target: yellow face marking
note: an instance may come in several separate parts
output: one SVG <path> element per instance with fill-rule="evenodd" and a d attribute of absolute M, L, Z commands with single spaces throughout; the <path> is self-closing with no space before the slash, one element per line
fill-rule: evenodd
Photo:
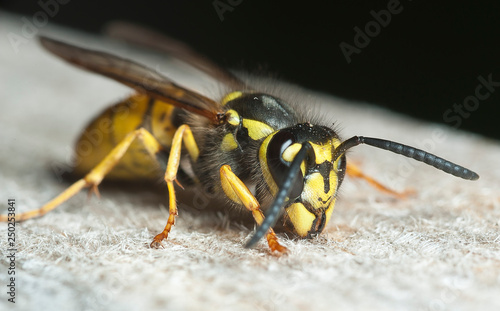
<path fill-rule="evenodd" d="M 298 143 L 295 143 L 291 145 L 283 152 L 282 156 L 284 160 L 291 163 L 297 154 L 300 150 L 302 146 L 302 145 Z"/>
<path fill-rule="evenodd" d="M 305 184 L 302 196 L 304 200 L 309 202 L 316 208 L 324 207 L 326 202 L 328 204 L 335 193 L 337 186 L 337 177 L 336 172 L 332 170 L 329 177 L 330 183 L 330 189 L 326 195 L 324 192 L 324 178 L 318 173 L 310 174 Z M 309 142 L 315 151 L 316 164 L 320 164 L 326 161 L 331 161 L 333 151 L 342 143 L 336 139 L 332 139 L 332 140 L 322 145 Z M 270 188 L 273 195 L 277 194 L 278 188 L 269 171 L 267 165 L 266 156 L 268 144 L 274 135 L 273 133 L 265 139 L 259 151 L 259 156 L 264 175 L 266 182 Z M 284 151 L 282 156 L 285 161 L 292 162 L 302 145 L 298 143 L 295 143 L 291 145 Z M 301 171 L 305 176 L 305 160 L 301 165 Z M 332 166 L 336 169 L 340 157 Z"/>
<path fill-rule="evenodd" d="M 247 119 L 243 119 L 243 127 L 247 128 L 248 129 L 248 133 L 251 139 L 256 140 L 262 139 L 263 138 L 269 135 L 274 132 L 274 129 L 264 123 L 254 120 Z"/>
<path fill-rule="evenodd" d="M 241 96 L 242 96 L 242 92 L 238 91 L 236 91 L 228 94 L 222 99 L 221 103 L 223 106 L 227 104 L 228 102 L 233 100 Z"/>
<path fill-rule="evenodd" d="M 320 164 L 326 161 L 331 162 L 332 158 L 332 145 L 329 143 L 323 145 L 319 145 L 312 143 L 311 144 L 315 152 L 316 160 L 316 164 Z"/>
<path fill-rule="evenodd" d="M 331 162 L 333 150 L 332 149 L 332 145 L 329 141 L 329 143 L 323 145 L 319 145 L 314 143 L 310 143 L 312 146 L 314 150 L 316 159 L 316 164 L 320 164 L 326 161 Z"/>
<path fill-rule="evenodd" d="M 282 156 L 284 160 L 291 163 L 294 159 L 297 154 L 300 150 L 302 146 L 301 144 L 297 143 L 291 145 L 284 151 Z M 301 169 L 303 176 L 305 173 L 305 162 L 301 163 Z"/>
<path fill-rule="evenodd" d="M 301 198 L 306 202 L 310 203 L 314 209 L 324 209 L 330 205 L 331 201 L 335 199 L 335 197 L 337 186 L 337 176 L 335 172 L 331 171 L 329 175 L 329 189 L 327 193 L 324 192 L 325 186 L 325 180 L 320 173 L 314 173 L 309 175 L 305 183 Z"/>
<path fill-rule="evenodd" d="M 237 142 L 235 141 L 234 136 L 232 133 L 229 133 L 224 136 L 224 137 L 221 144 L 221 150 L 224 151 L 230 151 L 236 149 L 238 146 Z"/>
<path fill-rule="evenodd" d="M 308 232 L 311 230 L 313 223 L 316 218 L 316 216 L 307 210 L 303 204 L 299 203 L 293 203 L 285 210 L 288 216 L 295 229 L 295 233 L 302 237 L 306 237 Z"/>
<path fill-rule="evenodd" d="M 308 210 L 305 207 L 302 203 L 293 203 L 285 210 L 293 226 L 295 233 L 302 237 L 306 237 L 309 231 L 313 229 L 313 224 L 316 218 L 316 216 Z M 329 222 L 333 212 L 336 200 L 336 197 L 332 197 L 327 201 L 327 206 L 325 212 L 326 219 L 325 220 L 325 227 Z M 325 208 L 324 204 L 319 203 L 318 206 L 312 206 L 315 208 Z"/>
<path fill-rule="evenodd" d="M 303 191 L 301 197 L 304 202 L 308 202 L 315 209 L 325 209 L 335 200 L 335 196 L 337 187 L 337 173 L 334 169 L 329 172 L 328 178 L 327 178 L 318 172 L 310 174 L 306 178 Z M 315 155 L 315 162 L 319 165 L 325 162 L 331 162 L 332 158 L 332 154 L 336 146 L 340 145 L 340 141 L 336 140 L 332 140 L 324 144 L 318 144 L 310 142 Z M 301 145 L 299 144 L 293 144 L 284 151 L 283 158 L 287 161 L 292 161 L 300 149 Z M 303 172 L 305 175 L 305 165 L 303 162 L 302 167 Z M 333 168 L 337 167 L 337 162 L 333 163 Z M 329 185 L 324 185 L 326 181 Z"/>
<path fill-rule="evenodd" d="M 305 179 L 303 191 L 300 198 L 301 202 L 306 202 L 315 210 L 320 210 L 325 212 L 325 226 L 331 218 L 336 200 L 336 195 L 338 178 L 336 170 L 338 160 L 333 163 L 332 170 L 328 172 L 328 178 L 325 178 L 320 172 L 308 174 Z M 308 232 L 312 230 L 316 215 L 312 213 L 301 203 L 294 203 L 286 208 L 286 212 L 294 228 L 295 233 L 302 237 L 306 237 Z M 340 144 L 340 140 L 333 139 L 324 144 L 318 144 L 310 142 L 314 152 L 316 164 L 320 165 L 325 162 L 331 162 L 333 152 Z M 266 182 L 274 195 L 278 192 L 278 188 L 269 171 L 266 160 L 266 154 L 268 145 L 274 135 L 272 134 L 264 140 L 259 151 L 259 157 Z M 294 143 L 284 151 L 282 156 L 285 161 L 292 162 L 302 146 L 302 144 Z M 301 165 L 302 171 L 305 176 L 305 170 L 306 160 Z M 325 182 L 329 183 L 325 188 Z M 327 193 L 324 192 L 326 187 Z"/>
<path fill-rule="evenodd" d="M 333 168 L 329 173 L 328 179 L 323 177 L 319 172 L 308 175 L 304 185 L 304 187 L 301 198 L 303 202 L 308 202 L 314 210 L 324 210 L 326 218 L 325 221 L 325 226 L 327 225 L 331 218 L 334 208 L 336 200 L 336 195 L 338 179 L 336 169 L 339 159 L 333 163 Z M 340 145 L 340 140 L 334 139 L 322 145 L 310 143 L 313 148 L 316 160 L 316 164 L 321 164 L 326 161 L 331 163 L 333 151 Z M 329 183 L 328 191 L 325 194 L 325 182 Z M 299 224 L 300 227 L 303 224 Z M 310 224 L 312 227 L 312 222 Z"/>

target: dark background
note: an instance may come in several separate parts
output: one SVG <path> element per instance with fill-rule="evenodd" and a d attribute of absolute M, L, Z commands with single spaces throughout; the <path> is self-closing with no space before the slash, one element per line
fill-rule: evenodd
<path fill-rule="evenodd" d="M 411 116 L 452 126 L 500 139 L 499 121 L 500 87 L 495 87 L 487 99 L 482 100 L 469 114 L 460 115 L 454 111 L 444 118 L 445 112 L 454 108 L 454 103 L 462 105 L 468 96 L 474 96 L 479 76 L 500 82 L 500 1 L 440 1 L 400 0 L 400 14 L 392 14 L 390 23 L 380 31 L 359 54 L 352 54 L 349 65 L 339 46 L 342 41 L 354 46 L 355 26 L 364 29 L 366 24 L 374 20 L 370 12 L 386 9 L 390 1 L 311 1 L 299 4 L 286 1 L 219 0 L 137 1 L 106 1 L 96 2 L 73 0 L 59 7 L 59 11 L 49 22 L 97 33 L 108 20 L 118 19 L 132 21 L 151 26 L 186 42 L 224 66 L 251 69 L 264 65 L 270 71 L 291 82 L 346 98 L 368 101 Z M 30 17 L 42 9 L 38 1 L 0 0 L 1 8 Z M 214 3 L 224 12 L 218 15 Z M 487 89 L 483 87 L 480 94 L 487 94 Z M 57 0 L 40 0 L 44 2 Z"/>

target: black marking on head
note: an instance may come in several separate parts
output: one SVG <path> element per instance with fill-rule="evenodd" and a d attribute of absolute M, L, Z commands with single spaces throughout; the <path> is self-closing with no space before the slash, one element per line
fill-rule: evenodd
<path fill-rule="evenodd" d="M 323 178 L 324 182 L 324 192 L 327 193 L 330 191 L 330 183 L 329 181 L 330 177 L 330 173 L 333 169 L 333 164 L 330 162 L 326 161 L 322 163 L 314 165 L 315 166 L 309 166 L 307 171 L 306 174 L 307 175 L 315 173 L 319 173 Z"/>
<path fill-rule="evenodd" d="M 313 125 L 309 123 L 301 123 L 294 126 L 289 129 L 295 136 L 298 143 L 302 143 L 307 141 L 312 142 L 318 144 L 323 144 L 329 141 L 333 138 L 339 138 L 337 134 L 331 129 L 325 126 Z"/>
<path fill-rule="evenodd" d="M 332 196 L 329 196 L 328 199 L 324 200 L 320 197 L 318 197 L 318 201 L 324 204 L 326 204 L 331 200 Z"/>
<path fill-rule="evenodd" d="M 279 187 L 283 182 L 283 177 L 291 163 L 283 160 L 283 152 L 291 145 L 295 143 L 303 144 L 310 142 L 318 144 L 322 144 L 332 140 L 332 138 L 337 138 L 336 134 L 332 129 L 322 126 L 318 126 L 307 123 L 295 125 L 289 128 L 282 129 L 275 134 L 269 143 L 267 149 L 267 159 L 268 167 L 274 180 Z M 330 173 L 333 169 L 333 163 L 326 161 L 320 164 L 316 164 L 315 154 L 313 148 L 307 150 L 305 176 L 318 172 L 323 177 L 324 183 L 324 192 L 327 193 L 330 191 Z M 296 181 L 296 185 L 294 185 L 291 198 L 299 197 L 302 192 L 304 184 L 304 176 Z"/>

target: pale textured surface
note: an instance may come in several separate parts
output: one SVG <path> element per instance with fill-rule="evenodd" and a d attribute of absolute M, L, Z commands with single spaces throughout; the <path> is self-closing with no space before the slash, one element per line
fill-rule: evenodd
<path fill-rule="evenodd" d="M 181 210 L 177 223 L 164 249 L 157 250 L 147 247 L 154 234 L 161 230 L 167 217 L 165 192 L 153 190 L 124 191 L 117 187 L 103 187 L 101 200 L 93 198 L 89 203 L 81 193 L 48 216 L 17 225 L 17 302 L 14 309 L 26 310 L 247 310 L 500 310 L 500 190 L 500 143 L 469 134 L 411 120 L 371 107 L 312 93 L 309 100 L 330 105 L 320 109 L 331 121 L 338 121 L 344 138 L 355 134 L 386 138 L 425 148 L 477 171 L 482 176 L 478 182 L 463 181 L 393 154 L 362 146 L 352 151 L 350 159 L 361 163 L 365 171 L 397 189 L 413 188 L 418 190 L 417 195 L 407 200 L 397 200 L 377 192 L 364 183 L 346 179 L 331 223 L 318 239 L 293 241 L 281 235 L 281 240 L 291 251 L 289 256 L 278 258 L 270 256 L 264 243 L 251 251 L 241 247 L 251 234 L 251 230 L 228 220 L 224 214 L 200 213 Z M 111 103 L 129 94 L 129 90 L 106 79 L 74 69 L 42 51 L 33 39 L 14 53 L 5 36 L 9 32 L 21 33 L 20 17 L 0 13 L 0 80 L 1 90 L 0 115 L 1 147 L 0 199 L 3 207 L 8 198 L 16 198 L 18 212 L 36 208 L 64 189 L 68 184 L 58 182 L 50 168 L 55 163 L 65 162 L 70 157 L 73 141 L 89 119 Z M 0 310 L 13 308 L 6 298 L 6 224 L 0 228 L 1 259 L 0 276 L 1 283 Z M 181 70 L 171 71 L 164 61 L 160 70 L 188 85 L 210 89 L 208 85 L 189 83 L 192 71 Z M 88 46 L 100 45 L 96 39 L 47 28 L 43 30 Z M 432 146 L 421 144 L 436 130 L 444 131 L 443 141 Z M 116 52 L 117 47 L 101 45 Z"/>

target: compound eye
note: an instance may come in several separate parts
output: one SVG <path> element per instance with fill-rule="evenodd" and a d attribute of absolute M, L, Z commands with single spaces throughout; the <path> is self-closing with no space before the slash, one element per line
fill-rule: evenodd
<path fill-rule="evenodd" d="M 270 173 L 278 187 L 281 187 L 283 183 L 291 163 L 283 159 L 283 152 L 295 142 L 295 136 L 290 132 L 285 130 L 281 130 L 273 136 L 267 148 L 267 161 Z M 301 171 L 298 172 L 299 176 L 296 177 L 289 195 L 290 200 L 294 200 L 301 195 L 303 188 L 303 176 Z"/>
<path fill-rule="evenodd" d="M 345 154 L 338 159 L 337 166 L 337 170 L 338 184 L 337 188 L 340 187 L 341 184 L 344 178 L 346 171 L 346 158 Z"/>
<path fill-rule="evenodd" d="M 337 171 L 342 171 L 345 167 L 345 155 L 341 156 L 338 160 L 337 165 Z"/>

